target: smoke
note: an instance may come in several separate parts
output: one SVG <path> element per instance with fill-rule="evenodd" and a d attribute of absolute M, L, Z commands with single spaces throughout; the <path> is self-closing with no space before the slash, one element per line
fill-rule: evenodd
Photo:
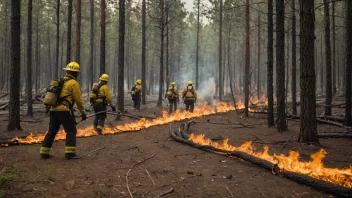
<path fill-rule="evenodd" d="M 215 88 L 216 86 L 214 77 L 212 77 L 207 80 L 208 81 L 202 81 L 200 88 L 197 91 L 197 96 L 199 100 L 212 100 L 214 95 L 215 95 Z"/>

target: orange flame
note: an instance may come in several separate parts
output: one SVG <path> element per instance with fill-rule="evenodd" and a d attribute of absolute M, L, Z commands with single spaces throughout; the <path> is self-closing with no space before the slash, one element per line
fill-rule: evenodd
<path fill-rule="evenodd" d="M 288 157 L 282 154 L 278 155 L 274 154 L 272 155 L 268 154 L 269 148 L 268 146 L 264 146 L 264 152 L 256 152 L 253 147 L 252 142 L 246 142 L 238 147 L 233 146 L 229 144 L 229 140 L 225 139 L 222 144 L 218 143 L 206 138 L 204 134 L 197 135 L 191 134 L 189 140 L 197 144 L 211 146 L 220 149 L 230 151 L 239 151 L 244 152 L 251 155 L 278 165 L 281 170 L 293 172 L 302 174 L 310 176 L 314 178 L 324 180 L 328 182 L 347 187 L 352 189 L 352 168 L 351 164 L 348 168 L 337 169 L 339 168 L 329 168 L 325 167 L 322 161 L 325 156 L 328 153 L 323 149 L 311 155 L 312 161 L 307 162 L 303 162 L 299 161 L 300 154 L 295 151 L 290 151 Z"/>

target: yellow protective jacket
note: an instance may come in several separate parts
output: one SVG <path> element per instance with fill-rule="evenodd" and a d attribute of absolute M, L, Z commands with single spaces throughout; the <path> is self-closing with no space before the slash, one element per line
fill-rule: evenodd
<path fill-rule="evenodd" d="M 110 91 L 110 89 L 107 84 L 103 84 L 98 91 L 98 93 L 97 97 L 96 102 L 103 102 L 103 98 L 101 97 L 105 97 L 105 99 L 107 102 L 107 103 L 111 105 L 112 103 L 112 99 Z"/>
<path fill-rule="evenodd" d="M 64 76 L 65 82 L 59 97 L 59 100 L 63 98 L 66 100 L 63 102 L 59 102 L 59 104 L 50 108 L 50 111 L 71 111 L 66 101 L 68 101 L 71 106 L 72 104 L 72 108 L 75 103 L 76 103 L 76 105 L 81 114 L 86 114 L 83 104 L 82 94 L 81 93 L 80 86 L 75 77 L 69 74 L 66 74 L 65 78 Z"/>
<path fill-rule="evenodd" d="M 182 96 L 184 100 L 197 100 L 197 94 L 195 89 L 192 85 L 190 90 L 188 87 L 190 86 L 188 86 L 186 87 L 182 90 Z"/>
<path fill-rule="evenodd" d="M 170 90 L 170 87 L 168 90 L 166 94 L 165 93 L 165 98 L 174 99 L 179 99 L 179 93 L 177 88 L 175 87 L 173 87 L 173 90 Z M 171 98 L 168 93 L 170 91 L 172 91 L 172 93 Z"/>

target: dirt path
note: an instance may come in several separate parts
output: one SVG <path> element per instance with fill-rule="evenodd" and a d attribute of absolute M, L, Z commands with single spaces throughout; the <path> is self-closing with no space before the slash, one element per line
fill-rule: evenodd
<path fill-rule="evenodd" d="M 6 168 L 9 181 L 5 182 L 0 179 L 1 193 L 7 197 L 129 197 L 126 185 L 126 174 L 132 165 L 155 154 L 155 156 L 135 167 L 129 174 L 129 186 L 135 197 L 154 197 L 173 188 L 175 192 L 167 197 L 231 197 L 226 185 L 235 197 L 329 197 L 329 195 L 277 176 L 265 170 L 250 163 L 237 159 L 231 159 L 202 151 L 176 142 L 169 138 L 169 125 L 164 125 L 136 132 L 83 138 L 78 139 L 78 152 L 83 154 L 99 148 L 105 145 L 105 149 L 93 153 L 75 161 L 64 159 L 64 142 L 55 142 L 52 153 L 56 157 L 49 160 L 39 160 L 39 144 L 35 145 L 12 146 L 5 148 L 0 148 L 0 171 Z M 267 142 L 279 140 L 296 140 L 299 129 L 299 122 L 289 122 L 290 132 L 279 134 L 264 125 L 265 118 L 260 115 L 254 115 L 249 118 L 242 118 L 234 112 L 219 114 L 202 118 L 196 120 L 197 124 L 192 127 L 196 133 L 204 133 L 211 138 L 221 139 L 228 136 L 232 145 L 239 145 L 248 140 L 257 140 L 252 134 Z M 352 164 L 352 150 L 348 140 L 340 139 L 322 139 L 321 142 L 329 153 L 325 161 L 328 167 L 341 167 Z M 300 151 L 302 160 L 308 160 L 310 154 L 318 150 L 318 147 L 305 145 L 294 142 L 270 146 L 270 152 L 287 154 L 290 149 Z M 259 124 L 252 128 L 241 128 L 235 129 L 229 126 L 219 125 L 206 123 L 208 119 L 213 122 L 225 122 L 228 118 L 232 123 L 239 122 L 249 124 Z M 46 119 L 41 125 L 43 131 L 46 127 Z M 171 127 L 178 127 L 179 123 L 173 123 Z M 255 145 L 259 150 L 262 146 L 260 143 Z M 155 184 L 151 180 L 146 171 L 148 171 Z M 112 121 L 115 126 L 120 123 Z"/>

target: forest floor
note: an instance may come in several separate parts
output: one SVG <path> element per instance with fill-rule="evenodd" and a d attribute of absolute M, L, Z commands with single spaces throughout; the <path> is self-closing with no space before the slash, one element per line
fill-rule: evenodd
<path fill-rule="evenodd" d="M 0 197 L 130 197 L 127 189 L 126 176 L 128 172 L 129 187 L 134 197 L 156 197 L 172 188 L 174 192 L 166 197 L 231 197 L 231 193 L 236 197 L 332 197 L 332 196 L 284 178 L 277 176 L 266 170 L 250 163 L 237 159 L 232 159 L 193 148 L 174 141 L 169 135 L 169 125 L 162 125 L 140 131 L 124 133 L 113 135 L 104 135 L 77 139 L 77 149 L 80 155 L 101 148 L 105 145 L 103 149 L 84 156 L 78 160 L 65 160 L 64 155 L 65 141 L 54 142 L 52 153 L 55 157 L 48 160 L 40 160 L 39 155 L 40 144 L 13 146 L 0 148 Z M 255 146 L 259 151 L 263 145 L 260 141 L 268 143 L 283 140 L 289 140 L 281 144 L 269 144 L 270 153 L 283 154 L 287 155 L 291 149 L 299 152 L 302 160 L 309 160 L 311 154 L 323 147 L 328 153 L 323 163 L 328 167 L 342 168 L 352 164 L 352 146 L 349 139 L 320 139 L 321 145 L 305 145 L 297 142 L 300 126 L 299 121 L 295 120 L 288 121 L 289 131 L 284 133 L 277 133 L 275 129 L 266 127 L 266 114 L 252 114 L 248 118 L 233 111 L 227 113 L 217 114 L 196 119 L 197 124 L 191 127 L 196 134 L 203 133 L 211 139 L 220 139 L 229 138 L 230 144 L 237 146 L 249 140 L 256 140 Z M 11 133 L 6 132 L 8 115 L 0 115 L 0 131 L 3 139 L 12 136 L 21 136 L 30 132 L 46 131 L 48 126 L 48 117 L 43 113 L 36 113 L 35 118 L 36 122 L 22 122 L 23 132 Z M 159 114 L 162 109 L 154 107 L 155 103 L 150 101 L 148 108 L 144 107 L 140 112 L 129 111 L 136 115 L 148 115 Z M 245 124 L 251 124 L 255 128 L 234 128 L 228 125 L 209 124 L 207 120 L 220 123 L 228 120 Z M 106 124 L 118 125 L 122 123 L 136 121 L 125 117 L 122 121 L 114 121 L 114 117 L 110 116 Z M 340 128 L 319 124 L 318 131 L 338 131 Z M 132 165 L 154 154 L 155 156 L 130 170 Z M 77 125 L 83 128 L 91 125 L 92 119 Z M 172 124 L 173 129 L 178 127 L 181 122 Z M 180 104 L 180 110 L 185 107 Z"/>

